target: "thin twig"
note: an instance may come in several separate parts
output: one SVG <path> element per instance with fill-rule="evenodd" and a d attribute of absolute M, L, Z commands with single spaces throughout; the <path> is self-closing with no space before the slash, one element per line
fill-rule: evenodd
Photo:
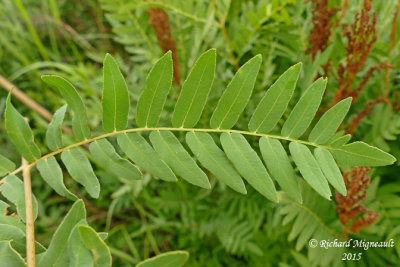
<path fill-rule="evenodd" d="M 90 50 L 94 50 L 94 47 L 88 42 L 83 38 L 80 35 L 77 31 L 68 24 L 62 21 L 60 21 L 52 17 L 44 15 L 40 16 L 35 16 L 31 18 L 36 19 L 47 21 L 52 23 L 58 26 L 63 29 L 79 42 L 85 49 Z"/>
<path fill-rule="evenodd" d="M 225 39 L 231 56 L 233 60 L 234 65 L 236 69 L 239 69 L 237 58 L 235 57 L 233 49 L 225 26 L 225 23 L 220 14 L 216 4 L 215 0 L 212 0 L 213 8 L 214 6 L 215 13 L 219 22 L 220 26 L 221 29 Z"/>
<path fill-rule="evenodd" d="M 25 198 L 26 220 L 26 240 L 27 262 L 27 267 L 36 267 L 35 252 L 35 234 L 34 227 L 33 206 L 32 202 L 31 179 L 31 174 L 30 172 L 31 168 L 29 164 L 26 159 L 22 158 L 23 173 L 24 187 Z"/>
<path fill-rule="evenodd" d="M 4 88 L 7 91 L 11 91 L 12 88 L 12 95 L 14 96 L 28 107 L 36 112 L 41 116 L 48 121 L 52 121 L 52 114 L 46 109 L 32 99 L 17 87 L 2 76 L 0 74 L 0 86 Z M 71 134 L 73 133 L 71 129 L 70 128 L 66 126 L 62 126 L 62 130 L 67 134 Z"/>

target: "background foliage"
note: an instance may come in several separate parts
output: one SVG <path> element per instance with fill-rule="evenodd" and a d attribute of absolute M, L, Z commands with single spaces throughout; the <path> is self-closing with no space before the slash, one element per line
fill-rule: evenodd
<path fill-rule="evenodd" d="M 139 1 L 117 0 L 67 1 L 41 0 L 0 0 L 0 62 L 1 86 L 7 87 L 5 80 L 10 81 L 52 113 L 65 103 L 57 91 L 40 80 L 42 74 L 58 74 L 72 82 L 78 89 L 86 104 L 89 126 L 94 134 L 102 131 L 101 115 L 102 61 L 107 51 L 115 57 L 127 82 L 131 98 L 128 127 L 133 127 L 137 101 L 144 87 L 147 74 L 157 59 L 167 50 L 171 50 L 174 64 L 174 82 L 160 122 L 163 126 L 169 122 L 183 81 L 197 58 L 209 48 L 217 47 L 216 74 L 207 105 L 200 123 L 207 123 L 224 89 L 238 68 L 255 55 L 261 54 L 263 59 L 254 89 L 254 94 L 237 124 L 238 129 L 244 129 L 265 91 L 285 70 L 299 61 L 304 63 L 295 95 L 279 125 L 283 125 L 301 94 L 318 76 L 328 76 L 328 84 L 318 117 L 339 99 L 352 95 L 355 100 L 341 129 L 346 133 L 352 133 L 354 140 L 362 140 L 400 157 L 400 143 L 397 139 L 400 132 L 399 97 L 399 2 L 395 0 L 381 1 L 312 0 L 230 1 L 225 0 L 197 1 Z M 70 177 L 64 177 L 67 188 L 84 201 L 88 214 L 88 223 L 99 232 L 109 232 L 107 240 L 115 266 L 131 266 L 142 260 L 166 251 L 184 249 L 190 252 L 188 266 L 295 266 L 352 264 L 363 266 L 368 262 L 372 266 L 394 265 L 399 262 L 400 248 L 363 250 L 363 262 L 350 263 L 340 261 L 342 251 L 332 249 L 322 252 L 308 247 L 307 229 L 314 229 L 313 237 L 331 239 L 348 236 L 354 239 L 377 240 L 400 239 L 400 186 L 397 180 L 400 167 L 398 161 L 393 165 L 373 169 L 360 180 L 372 178 L 362 203 L 367 211 L 358 232 L 342 222 L 350 214 L 339 213 L 343 203 L 337 197 L 328 202 L 306 186 L 302 186 L 304 201 L 300 206 L 282 194 L 283 202 L 278 204 L 269 201 L 249 187 L 247 196 L 240 195 L 211 179 L 212 191 L 203 190 L 183 182 L 172 184 L 155 179 L 145 172 L 141 181 L 121 179 L 98 165 L 94 169 L 101 182 L 102 192 L 99 199 L 94 199 L 78 187 Z M 36 222 L 37 240 L 47 247 L 54 232 L 73 202 L 57 195 L 35 171 L 32 175 L 33 191 L 37 199 L 38 218 Z M 24 116 L 29 117 L 38 147 L 45 149 L 45 131 L 48 122 L 36 109 L 14 99 L 14 104 Z M 0 153 L 19 163 L 19 157 L 5 133 L 4 120 L 0 120 Z M 0 114 L 4 115 L 7 92 L 2 90 L 0 94 Z M 67 116 L 64 124 L 71 127 L 71 118 Z"/>

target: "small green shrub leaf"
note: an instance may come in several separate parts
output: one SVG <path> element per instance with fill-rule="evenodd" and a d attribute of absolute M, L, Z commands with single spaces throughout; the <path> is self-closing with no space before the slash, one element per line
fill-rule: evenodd
<path fill-rule="evenodd" d="M 214 78 L 216 63 L 216 49 L 210 49 L 201 55 L 194 65 L 183 85 L 181 92 L 177 101 L 172 118 L 172 123 L 174 127 L 181 127 L 190 128 L 195 126 L 200 118 L 202 112 L 207 100 Z"/>
<path fill-rule="evenodd" d="M 4 197 L 15 204 L 18 215 L 22 220 L 24 222 L 26 222 L 26 211 L 25 204 L 24 185 L 22 181 L 16 176 L 10 173 L 4 180 L 4 181 L 0 186 L 0 191 Z M 32 195 L 33 211 L 34 220 L 36 220 L 38 212 L 37 202 L 36 198 Z"/>
<path fill-rule="evenodd" d="M 163 253 L 154 257 L 145 260 L 137 264 L 136 267 L 182 267 L 188 259 L 190 254 L 186 251 L 170 251 L 172 252 Z"/>
<path fill-rule="evenodd" d="M 106 54 L 103 64 L 103 86 L 102 103 L 103 127 L 106 132 L 112 132 L 116 130 L 123 130 L 127 127 L 130 104 L 129 92 L 124 78 L 115 59 L 110 54 Z"/>
<path fill-rule="evenodd" d="M 19 253 L 26 253 L 25 245 L 25 234 L 22 230 L 15 226 L 11 225 L 4 224 L 0 224 L 0 240 L 3 241 L 11 241 L 12 239 L 12 247 Z"/>
<path fill-rule="evenodd" d="M 349 134 L 342 136 L 338 138 L 337 138 L 330 143 L 329 146 L 333 147 L 337 148 L 335 147 L 340 147 L 348 143 L 351 138 L 351 135 Z"/>
<path fill-rule="evenodd" d="M 7 158 L 1 155 L 0 156 L 0 177 L 5 175 L 10 172 L 14 170 L 16 166 L 15 166 L 14 162 L 13 162 Z"/>
<path fill-rule="evenodd" d="M 222 146 L 227 156 L 239 172 L 243 178 L 245 178 L 254 189 L 267 198 L 275 202 L 278 202 L 278 197 L 273 183 L 261 160 L 242 134 L 234 133 L 223 133 L 220 138 Z"/>
<path fill-rule="evenodd" d="M 173 65 L 172 61 L 171 50 L 164 55 L 164 56 L 159 59 L 150 72 L 146 80 L 146 85 L 138 101 L 137 108 L 136 122 L 139 127 L 153 127 L 157 126 L 158 121 L 164 106 L 166 99 L 171 87 L 173 74 Z"/>
<path fill-rule="evenodd" d="M 193 159 L 172 132 L 168 131 L 153 131 L 150 135 L 150 140 L 154 148 L 159 155 L 171 168 L 177 175 L 188 182 L 198 186 L 209 190 L 211 186 L 205 173 L 201 170 Z"/>
<path fill-rule="evenodd" d="M 212 137 L 208 133 L 194 132 L 188 132 L 186 135 L 186 141 L 193 153 L 197 158 L 201 164 L 213 174 L 223 183 L 227 185 L 236 191 L 243 194 L 247 194 L 246 189 L 241 177 L 239 175 L 226 157 L 224 152 L 216 145 Z"/>
<path fill-rule="evenodd" d="M 262 137 L 259 143 L 260 149 L 265 163 L 270 173 L 275 179 L 283 190 L 288 193 L 288 196 L 300 203 L 302 203 L 302 197 L 301 193 L 295 172 L 290 162 L 287 154 L 281 143 L 277 140 L 272 138 Z"/>
<path fill-rule="evenodd" d="M 98 180 L 94 173 L 91 165 L 88 159 L 84 154 L 79 148 L 73 148 L 62 152 L 61 157 L 62 161 L 66 167 L 72 178 L 84 186 L 89 195 L 94 198 L 98 198 L 100 191 L 100 185 Z"/>
<path fill-rule="evenodd" d="M 257 75 L 259 71 L 262 59 L 261 55 L 257 55 L 244 64 L 236 73 L 229 84 L 221 97 L 213 114 L 212 115 L 210 122 L 211 127 L 215 129 L 229 129 L 235 125 L 240 115 L 245 108 L 249 100 L 253 90 Z"/>
<path fill-rule="evenodd" d="M 332 148 L 331 152 L 337 162 L 341 163 L 345 165 L 356 166 L 368 166 L 372 167 L 389 165 L 394 163 L 396 160 L 396 158 L 389 154 L 375 147 L 369 145 L 363 142 L 355 142 L 336 148 Z"/>
<path fill-rule="evenodd" d="M 48 126 L 48 128 L 46 132 L 46 142 L 48 147 L 53 151 L 54 151 L 61 148 L 62 146 L 62 133 L 61 128 L 65 115 L 67 109 L 67 105 L 68 104 L 64 105 L 56 111 L 53 117 L 53 119 Z"/>
<path fill-rule="evenodd" d="M 51 157 L 42 159 L 38 162 L 37 167 L 41 175 L 46 182 L 60 195 L 72 200 L 76 200 L 76 196 L 69 191 L 65 186 L 63 182 L 63 174 L 61 169 L 57 161 L 54 156 Z"/>
<path fill-rule="evenodd" d="M 26 254 L 26 236 L 24 230 L 21 229 L 16 226 L 7 224 L 0 224 L 0 240 L 3 241 L 12 241 L 11 244 L 12 246 L 17 252 L 22 254 Z M 40 243 L 36 242 L 35 243 L 35 247 L 36 253 L 41 253 L 45 251 L 45 249 Z"/>
<path fill-rule="evenodd" d="M 101 139 L 91 143 L 89 148 L 90 152 L 97 162 L 104 166 L 113 173 L 118 176 L 127 180 L 136 179 L 141 179 L 141 172 L 132 163 L 127 160 L 120 157 L 116 152 L 113 146 L 110 142 L 105 139 Z"/>
<path fill-rule="evenodd" d="M 341 195 L 346 196 L 347 192 L 341 172 L 334 159 L 330 152 L 328 150 L 321 148 L 315 148 L 314 153 L 315 157 L 323 173 L 328 181 Z"/>
<path fill-rule="evenodd" d="M 292 96 L 300 73 L 302 64 L 298 63 L 290 68 L 280 76 L 276 82 L 269 88 L 264 96 L 258 105 L 251 118 L 249 124 L 249 130 L 253 132 L 267 133 L 273 129 L 285 111 L 290 100 Z"/>
<path fill-rule="evenodd" d="M 78 141 L 91 138 L 91 134 L 87 123 L 86 109 L 83 102 L 81 97 L 76 90 L 72 84 L 65 79 L 59 76 L 55 75 L 43 75 L 42 80 L 49 85 L 54 87 L 58 89 L 63 97 L 67 102 L 68 105 L 71 109 L 73 111 L 72 126 L 73 131 Z"/>
<path fill-rule="evenodd" d="M 349 110 L 352 100 L 351 96 L 341 101 L 331 108 L 325 113 L 322 116 L 312 130 L 309 136 L 309 141 L 318 144 L 323 144 L 331 138 L 334 134 L 342 122 L 346 115 Z"/>
<path fill-rule="evenodd" d="M 18 216 L 9 216 L 8 211 L 9 205 L 3 201 L 1 199 L 0 202 L 0 224 L 14 226 L 23 231 L 25 231 L 25 226 L 19 218 Z"/>
<path fill-rule="evenodd" d="M 66 215 L 58 227 L 54 234 L 52 238 L 49 246 L 45 253 L 42 254 L 38 262 L 38 267 L 59 266 L 59 264 L 67 254 L 68 237 L 70 236 L 71 232 L 77 223 L 86 218 L 86 211 L 82 200 L 77 200 L 72 206 L 70 210 Z"/>
<path fill-rule="evenodd" d="M 300 172 L 304 178 L 315 190 L 317 192 L 322 196 L 330 200 L 331 192 L 328 184 L 316 160 L 312 154 L 308 147 L 302 144 L 294 142 L 289 143 L 289 148 L 294 161 Z"/>
<path fill-rule="evenodd" d="M 11 102 L 11 98 L 12 92 L 10 92 L 7 98 L 5 114 L 5 125 L 7 133 L 13 143 L 21 154 L 28 162 L 32 162 L 41 157 L 41 153 L 38 147 L 35 143 L 32 131 L 28 124 L 25 120 L 23 116 L 15 109 Z"/>
<path fill-rule="evenodd" d="M 172 171 L 160 158 L 154 150 L 148 143 L 140 134 L 136 133 L 126 133 L 118 135 L 117 140 L 120 147 L 125 154 L 134 162 L 139 166 L 151 174 L 158 178 L 162 179 L 166 181 L 177 181 L 176 177 Z"/>
<path fill-rule="evenodd" d="M 89 267 L 94 266 L 94 261 L 93 256 L 90 250 L 85 247 L 82 241 L 81 237 L 79 233 L 78 227 L 82 225 L 87 225 L 87 222 L 85 220 L 81 220 L 81 221 L 77 223 L 71 231 L 70 236 L 69 234 L 68 241 L 67 250 L 69 262 L 69 267 Z"/>
<path fill-rule="evenodd" d="M 293 109 L 288 118 L 285 122 L 280 133 L 284 136 L 296 139 L 303 135 L 306 130 L 309 126 L 315 115 L 321 102 L 326 86 L 328 80 L 320 78 L 312 84 L 304 93 Z"/>
<path fill-rule="evenodd" d="M 24 260 L 21 256 L 22 255 L 18 254 L 16 250 L 12 247 L 11 242 L 13 241 L 0 241 L 0 257 L 2 266 L 13 267 L 22 267 L 26 266 L 26 264 Z"/>
<path fill-rule="evenodd" d="M 83 225 L 79 225 L 78 228 L 81 239 L 86 248 L 91 251 L 94 259 L 93 266 L 100 267 L 110 267 L 112 262 L 110 250 L 104 242 L 99 236 L 91 227 Z"/>

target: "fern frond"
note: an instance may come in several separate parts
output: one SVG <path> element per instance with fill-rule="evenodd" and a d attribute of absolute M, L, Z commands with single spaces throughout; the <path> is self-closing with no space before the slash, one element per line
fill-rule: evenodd
<path fill-rule="evenodd" d="M 371 124 L 367 134 L 362 139 L 375 145 L 384 151 L 389 152 L 390 148 L 388 142 L 397 140 L 398 136 L 400 133 L 400 115 L 395 113 L 391 105 L 385 105 L 384 103 L 380 103 L 375 105 L 370 124 Z"/>
<path fill-rule="evenodd" d="M 302 204 L 292 201 L 287 194 L 283 194 L 282 207 L 280 212 L 284 217 L 282 223 L 284 225 L 292 223 L 291 230 L 287 240 L 292 241 L 296 241 L 295 249 L 298 251 L 302 250 L 306 245 L 308 249 L 308 260 L 317 266 L 329 266 L 338 261 L 337 256 L 341 254 L 344 250 L 343 248 L 332 248 L 327 249 L 321 246 L 319 242 L 323 240 L 330 241 L 337 239 L 344 242 L 344 238 L 333 229 L 331 225 L 335 218 L 334 216 L 327 215 L 327 211 L 333 211 L 332 203 L 323 198 L 314 192 L 302 182 L 301 184 L 303 199 L 303 203 Z M 317 242 L 316 247 L 307 246 L 309 241 L 314 238 Z"/>
<path fill-rule="evenodd" d="M 106 133 L 92 138 L 87 122 L 85 107 L 76 89 L 66 80 L 57 76 L 43 76 L 43 80 L 50 85 L 59 89 L 73 113 L 73 130 L 78 142 L 61 148 L 60 128 L 65 107 L 60 110 L 48 129 L 47 140 L 50 149 L 59 148 L 43 157 L 34 142 L 30 128 L 8 99 L 6 114 L 6 130 L 22 155 L 30 161 L 30 168 L 37 165 L 45 180 L 60 194 L 74 198 L 63 185 L 55 156 L 61 153 L 61 160 L 73 178 L 84 187 L 92 197 L 99 197 L 100 185 L 86 155 L 79 150 L 79 146 L 91 143 L 89 151 L 97 162 L 118 176 L 130 179 L 139 179 L 141 174 L 137 167 L 117 154 L 112 144 L 105 139 L 116 135 L 121 150 L 139 167 L 153 175 L 168 181 L 175 181 L 177 176 L 197 186 L 207 189 L 211 188 L 207 175 L 198 165 L 193 156 L 220 181 L 239 193 L 246 194 L 243 177 L 256 191 L 276 203 L 279 199 L 272 178 L 296 201 L 301 202 L 302 198 L 295 172 L 282 143 L 288 143 L 290 153 L 302 176 L 313 189 L 325 198 L 330 199 L 331 193 L 328 183 L 341 192 L 345 192 L 338 164 L 377 166 L 392 164 L 396 159 L 389 154 L 362 142 L 347 143 L 348 138 L 334 135 L 349 108 L 351 99 L 343 100 L 324 114 L 312 130 L 307 142 L 303 137 L 310 125 L 320 104 L 327 80 L 319 79 L 306 90 L 284 123 L 280 134 L 276 134 L 277 123 L 282 117 L 294 92 L 301 69 L 301 64 L 297 64 L 287 70 L 268 90 L 251 117 L 248 130 L 233 129 L 251 96 L 261 62 L 261 55 L 254 56 L 238 70 L 220 99 L 209 121 L 211 128 L 196 128 L 213 82 L 216 54 L 214 49 L 206 52 L 198 59 L 184 84 L 172 117 L 172 126 L 159 127 L 158 122 L 171 86 L 173 74 L 171 52 L 167 53 L 156 63 L 146 79 L 146 84 L 137 106 L 136 123 L 140 128 L 125 129 L 129 110 L 128 93 L 124 79 L 112 57 L 107 54 L 104 62 L 103 107 L 103 123 Z M 186 133 L 186 141 L 193 155 L 189 152 L 173 132 Z M 258 138 L 262 159 L 257 152 L 254 145 L 246 137 Z M 4 172 L 10 172 L 11 163 L 4 159 L 0 162 Z M 148 132 L 151 144 L 140 134 Z M 15 175 L 21 170 L 11 171 Z"/>

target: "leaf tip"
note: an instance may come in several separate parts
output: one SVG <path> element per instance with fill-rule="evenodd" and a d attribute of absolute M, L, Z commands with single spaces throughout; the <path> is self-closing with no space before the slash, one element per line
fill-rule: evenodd
<path fill-rule="evenodd" d="M 6 108 L 11 102 L 12 93 L 14 89 L 14 87 L 12 87 L 9 92 L 6 99 Z"/>
<path fill-rule="evenodd" d="M 346 103 L 351 103 L 353 99 L 353 97 L 348 97 L 342 100 L 342 101 Z"/>
<path fill-rule="evenodd" d="M 104 59 L 103 64 L 104 66 L 104 63 L 110 60 L 114 59 L 112 55 L 110 53 L 106 53 Z"/>
<path fill-rule="evenodd" d="M 302 68 L 302 64 L 304 63 L 301 62 L 300 62 L 296 63 L 296 64 L 291 66 L 290 69 L 294 69 L 299 70 Z"/>

